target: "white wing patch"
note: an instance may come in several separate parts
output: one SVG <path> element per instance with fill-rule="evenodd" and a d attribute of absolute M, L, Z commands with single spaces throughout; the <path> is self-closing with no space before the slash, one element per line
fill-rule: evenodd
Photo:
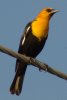
<path fill-rule="evenodd" d="M 25 41 L 25 37 L 24 35 L 22 42 L 22 46 L 23 45 Z"/>
<path fill-rule="evenodd" d="M 27 34 L 30 28 L 30 26 L 26 29 L 26 32 Z"/>
<path fill-rule="evenodd" d="M 24 44 L 26 37 L 27 36 L 24 36 L 22 42 L 22 46 Z M 30 27 L 31 26 L 27 27 L 26 31 L 26 35 L 29 31 L 30 29 Z"/>

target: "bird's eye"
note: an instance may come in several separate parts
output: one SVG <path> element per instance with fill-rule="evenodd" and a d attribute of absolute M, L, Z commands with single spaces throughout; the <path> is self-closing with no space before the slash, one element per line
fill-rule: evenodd
<path fill-rule="evenodd" d="M 46 9 L 47 12 L 51 12 L 51 9 Z"/>

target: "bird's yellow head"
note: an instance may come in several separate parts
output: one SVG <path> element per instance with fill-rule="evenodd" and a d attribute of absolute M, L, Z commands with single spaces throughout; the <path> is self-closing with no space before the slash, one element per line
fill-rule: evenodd
<path fill-rule="evenodd" d="M 52 8 L 45 8 L 41 10 L 39 14 L 38 14 L 36 18 L 38 19 L 39 18 L 44 19 L 42 18 L 47 19 L 49 20 L 56 12 L 57 12 L 59 11 Z"/>
<path fill-rule="evenodd" d="M 42 10 L 36 17 L 32 22 L 32 31 L 33 35 L 34 35 L 38 38 L 40 38 L 38 39 L 44 38 L 48 36 L 49 26 L 49 22 L 51 17 L 57 12 L 59 11 L 51 8 L 46 8 Z"/>

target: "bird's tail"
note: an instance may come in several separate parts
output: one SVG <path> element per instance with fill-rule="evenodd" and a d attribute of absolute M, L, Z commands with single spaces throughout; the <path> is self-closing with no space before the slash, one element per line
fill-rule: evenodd
<path fill-rule="evenodd" d="M 11 85 L 10 90 L 11 94 L 14 94 L 19 95 L 21 92 L 24 78 L 25 73 L 27 66 L 27 65 L 24 61 L 23 63 L 17 60 L 16 67 L 16 73 L 13 81 Z"/>

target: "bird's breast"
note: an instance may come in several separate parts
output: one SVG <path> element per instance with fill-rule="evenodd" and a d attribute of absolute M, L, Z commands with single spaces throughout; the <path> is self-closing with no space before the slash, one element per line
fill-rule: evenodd
<path fill-rule="evenodd" d="M 41 21 L 43 22 L 41 22 L 37 21 L 39 22 L 35 21 L 32 23 L 32 31 L 33 35 L 37 37 L 39 39 L 46 38 L 48 34 L 49 28 L 49 24 L 46 22 Z"/>

